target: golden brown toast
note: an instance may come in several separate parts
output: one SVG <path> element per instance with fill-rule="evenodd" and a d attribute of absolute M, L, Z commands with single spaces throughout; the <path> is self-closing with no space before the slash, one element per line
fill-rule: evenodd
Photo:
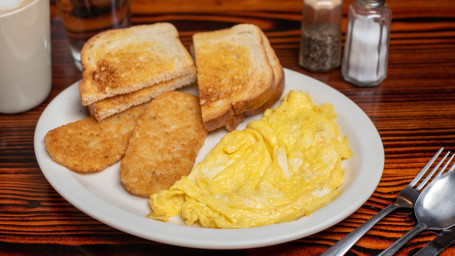
<path fill-rule="evenodd" d="M 282 66 L 280 62 L 267 37 L 263 33 L 263 45 L 266 51 L 269 62 L 272 66 L 274 77 L 273 86 L 273 95 L 265 104 L 258 108 L 254 110 L 245 112 L 245 116 L 250 116 L 258 114 L 263 112 L 277 102 L 281 97 L 284 90 L 285 82 L 284 71 Z"/>
<path fill-rule="evenodd" d="M 162 93 L 176 89 L 195 82 L 196 80 L 196 74 L 192 73 L 166 81 L 161 82 L 145 88 L 130 93 L 114 96 L 94 103 L 89 105 L 88 107 L 91 114 L 93 116 L 99 121 L 112 115 L 118 113 L 127 109 L 133 106 L 148 102 Z"/>
<path fill-rule="evenodd" d="M 151 25 L 139 25 L 124 29 L 114 29 L 99 33 L 90 39 L 84 46 L 81 52 L 81 61 L 83 69 L 82 80 L 79 84 L 79 88 L 82 105 L 86 106 L 101 100 L 121 94 L 129 93 L 165 81 L 195 73 L 194 63 L 188 52 L 179 39 L 177 30 L 171 23 L 156 23 Z"/>
<path fill-rule="evenodd" d="M 271 99 L 275 92 L 274 87 L 274 73 L 263 44 L 263 33 L 257 26 L 249 24 L 240 24 L 227 29 L 208 32 L 197 33 L 193 35 L 194 56 L 197 68 L 197 75 L 202 116 L 206 128 L 210 131 L 236 122 L 245 112 L 257 109 Z"/>
<path fill-rule="evenodd" d="M 45 143 L 46 149 L 53 160 L 73 171 L 86 173 L 87 172 L 97 172 L 119 161 L 123 156 L 138 119 L 144 112 L 146 108 L 146 103 L 132 108 L 99 122 L 92 117 L 87 117 L 78 121 L 67 124 L 54 129 L 48 132 L 45 137 Z"/>
<path fill-rule="evenodd" d="M 151 194 L 169 188 L 174 182 L 190 172 L 193 166 L 199 150 L 204 143 L 207 132 L 202 122 L 201 114 L 198 97 L 187 93 L 176 91 L 169 91 L 161 94 L 149 103 L 149 106 L 138 122 L 124 157 L 121 162 L 121 181 L 126 190 L 135 195 L 147 197 Z"/>
<path fill-rule="evenodd" d="M 268 38 L 263 33 L 263 45 L 266 51 L 268 59 L 273 69 L 274 76 L 273 85 L 273 94 L 271 98 L 264 104 L 257 109 L 253 110 L 246 111 L 242 114 L 230 117 L 227 122 L 225 126 L 227 131 L 231 131 L 235 129 L 246 117 L 255 115 L 263 112 L 267 109 L 273 106 L 281 97 L 284 90 L 285 83 L 284 72 L 283 68 L 279 61 L 279 60 L 270 44 Z"/>

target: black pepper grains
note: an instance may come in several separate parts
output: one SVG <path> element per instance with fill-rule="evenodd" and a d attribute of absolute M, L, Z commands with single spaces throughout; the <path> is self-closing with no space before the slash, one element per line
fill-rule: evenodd
<path fill-rule="evenodd" d="M 312 72 L 328 72 L 340 66 L 341 60 L 341 30 L 342 4 L 342 0 L 304 0 L 302 16 L 301 37 L 301 41 L 299 57 L 299 64 L 304 68 Z"/>

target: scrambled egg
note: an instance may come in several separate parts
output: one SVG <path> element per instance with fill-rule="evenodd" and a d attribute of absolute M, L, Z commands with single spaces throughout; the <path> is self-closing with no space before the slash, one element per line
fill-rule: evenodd
<path fill-rule="evenodd" d="M 170 188 L 150 196 L 150 205 L 153 211 L 147 217 L 165 221 L 170 217 L 180 215 L 187 225 L 191 225 L 198 222 L 204 227 L 221 228 L 245 228 L 295 220 L 311 213 L 334 199 L 339 193 L 338 189 L 344 182 L 344 171 L 341 167 L 341 160 L 348 158 L 352 155 L 346 136 L 342 136 L 335 121 L 336 113 L 331 104 L 315 105 L 307 93 L 292 91 L 284 97 L 280 106 L 265 112 L 262 119 L 250 122 L 244 130 L 237 130 L 225 135 L 215 147 L 209 152 L 204 160 L 196 165 L 188 176 L 183 177 Z"/>

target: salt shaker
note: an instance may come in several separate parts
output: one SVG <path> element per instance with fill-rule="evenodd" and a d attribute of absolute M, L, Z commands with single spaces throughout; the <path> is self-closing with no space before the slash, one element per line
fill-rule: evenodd
<path fill-rule="evenodd" d="M 388 50 L 391 20 L 392 13 L 388 6 L 385 4 L 385 0 L 357 0 L 349 7 L 348 16 L 348 24 L 341 71 L 344 79 L 348 82 L 360 87 L 375 86 L 379 84 L 385 79 L 387 74 L 388 54 Z"/>
<path fill-rule="evenodd" d="M 341 31 L 342 9 L 342 0 L 304 0 L 303 5 L 301 27 L 301 41 L 299 57 L 299 64 L 305 68 L 312 72 L 328 72 L 339 66 L 341 61 Z"/>

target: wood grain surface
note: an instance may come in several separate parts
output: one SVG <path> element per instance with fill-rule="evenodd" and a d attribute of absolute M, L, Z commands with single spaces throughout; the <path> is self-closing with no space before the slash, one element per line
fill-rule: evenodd
<path fill-rule="evenodd" d="M 233 0 L 132 0 L 132 20 L 134 24 L 143 24 L 165 21 L 173 23 L 180 32 L 181 39 L 185 46 L 190 47 L 192 33 L 228 27 L 238 23 L 255 23 L 264 30 L 284 67 L 315 78 L 339 90 L 362 108 L 371 119 L 379 131 L 385 149 L 385 166 L 382 178 L 375 192 L 363 206 L 342 222 L 319 233 L 284 244 L 257 249 L 216 251 L 184 248 L 161 244 L 136 237 L 114 229 L 92 218 L 78 210 L 59 195 L 46 180 L 38 166 L 33 147 L 34 131 L 38 118 L 48 103 L 63 90 L 81 78 L 81 74 L 73 65 L 64 28 L 56 4 L 51 0 L 52 57 L 53 77 L 52 91 L 45 102 L 31 111 L 15 115 L 0 115 L 0 255 L 318 255 L 394 200 L 397 194 L 418 172 L 439 147 L 443 146 L 455 152 L 455 1 L 449 0 L 432 1 L 424 0 L 387 0 L 393 14 L 387 79 L 380 85 L 372 88 L 358 88 L 343 81 L 339 68 L 329 73 L 311 73 L 299 67 L 297 62 L 300 37 L 301 0 L 260 1 L 256 0 L 237 1 Z M 347 255 L 376 255 L 415 225 L 415 218 L 409 211 L 399 210 L 383 219 L 355 245 Z M 426 231 L 408 243 L 397 255 L 411 255 L 437 235 L 434 231 Z M 343 42 L 346 26 L 346 12 L 352 0 L 343 2 Z M 441 255 L 455 255 L 454 244 Z"/>

